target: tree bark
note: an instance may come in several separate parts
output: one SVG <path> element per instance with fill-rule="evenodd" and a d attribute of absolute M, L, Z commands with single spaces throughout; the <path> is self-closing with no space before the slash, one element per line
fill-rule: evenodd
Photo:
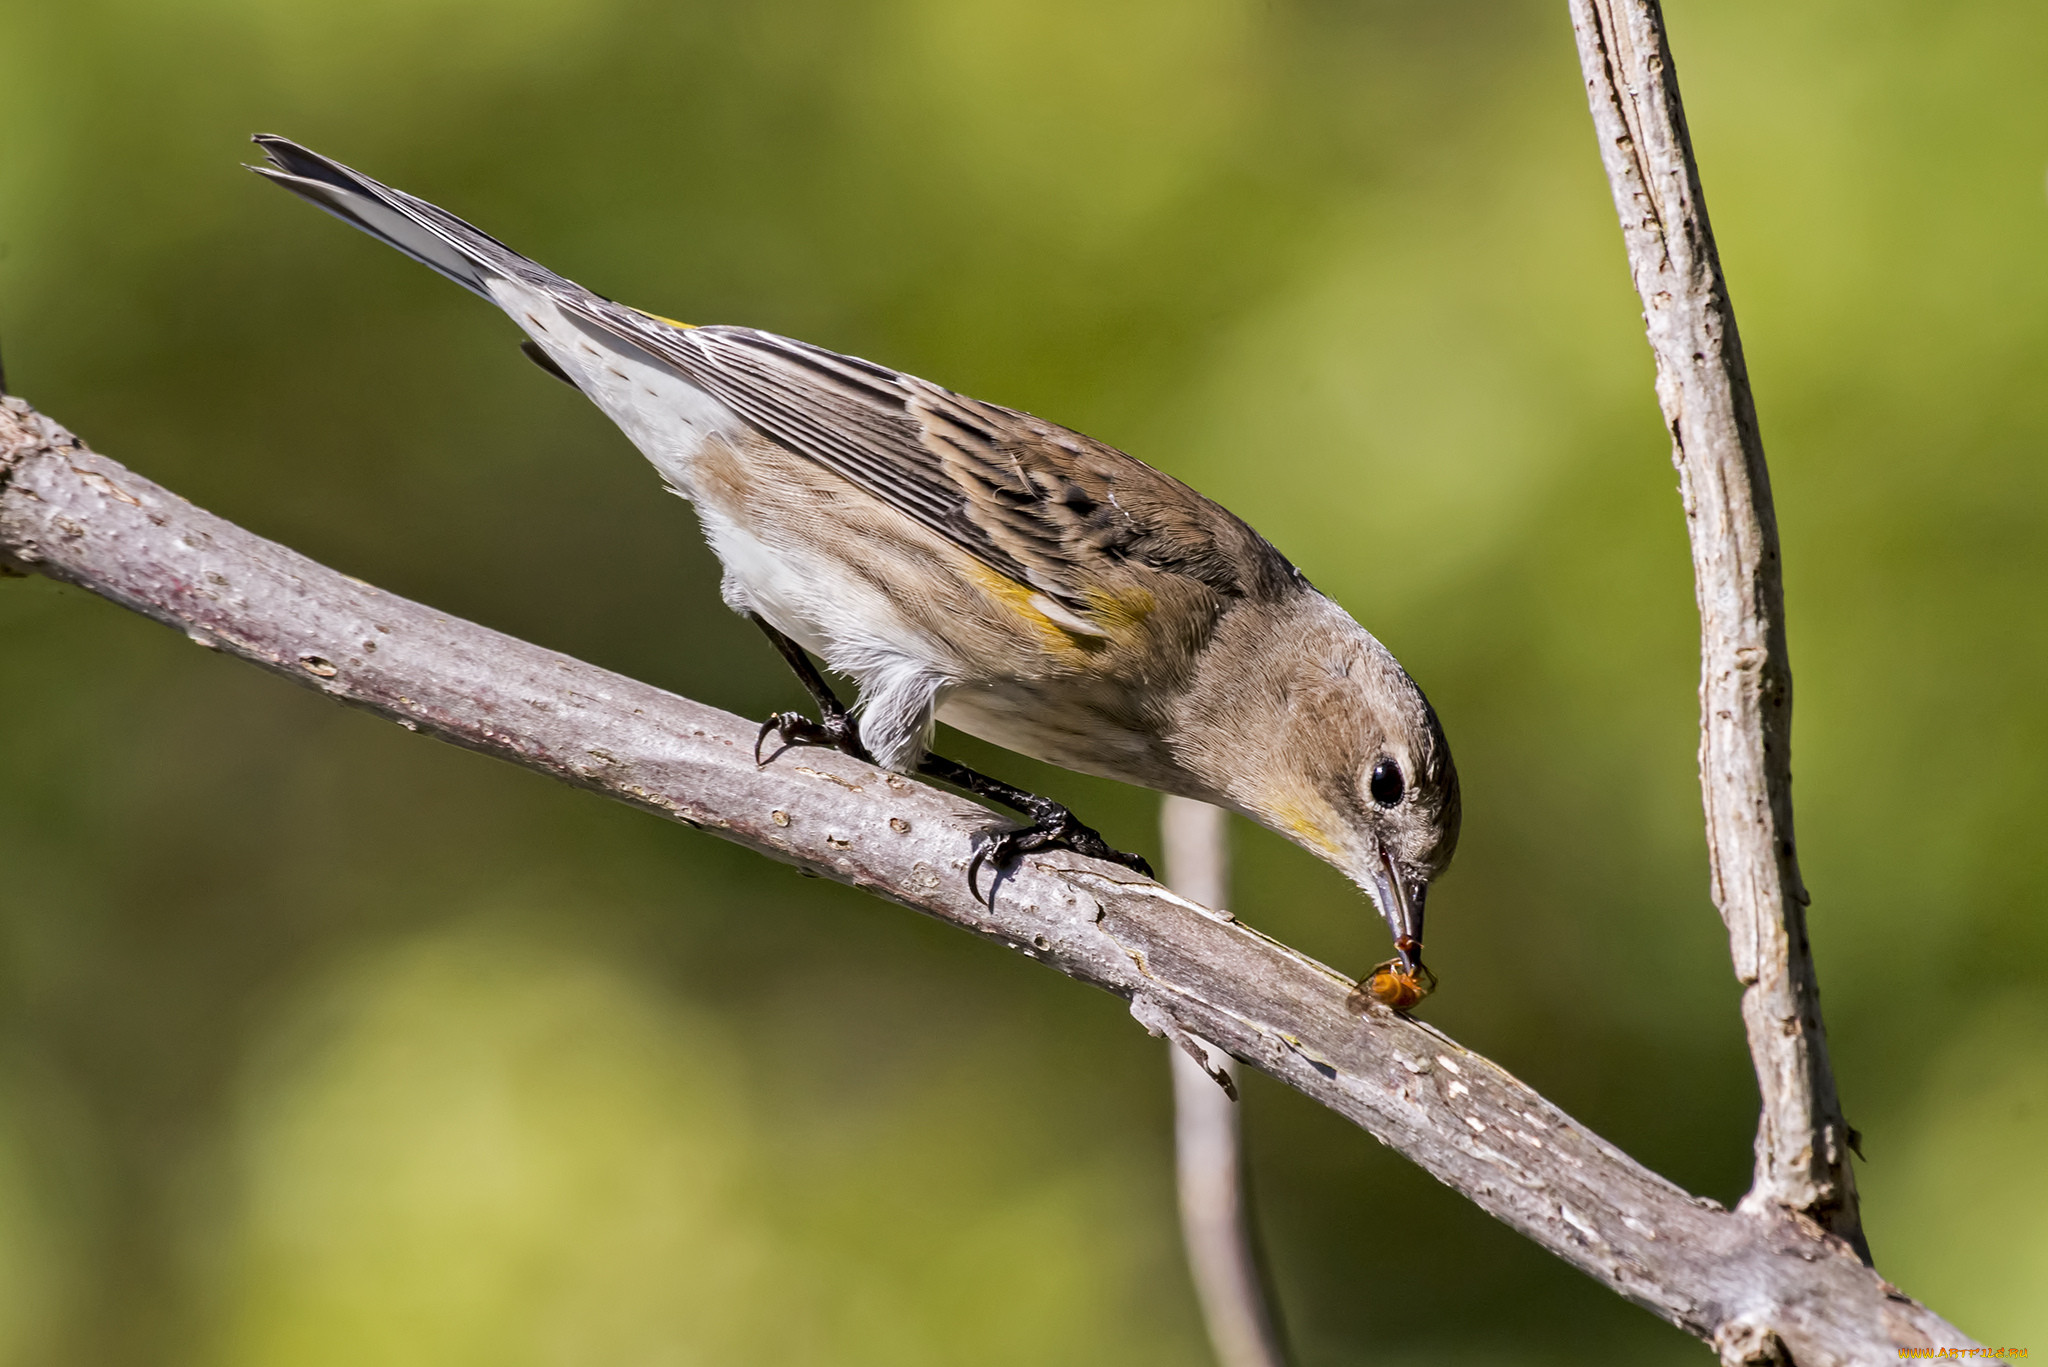
<path fill-rule="evenodd" d="M 1778 536 L 1766 463 L 1737 327 L 1710 226 L 1658 0 L 1569 0 L 1588 96 L 1656 366 L 1656 390 L 1671 439 L 1692 551 L 1702 642 L 1700 765 L 1713 896 L 1727 929 L 1735 972 L 1743 986 L 1742 1013 L 1762 1101 L 1752 1186 L 1743 1209 L 1793 1211 L 1847 1241 L 1868 1261 L 1850 1156 L 1854 1140 L 1837 1098 L 1806 927 L 1807 894 L 1800 876 L 1793 834 L 1790 753 L 1791 693 Z"/>
<path fill-rule="evenodd" d="M 1971 1345 L 1973 1341 L 1878 1277 L 1840 1240 L 1785 1212 L 1731 1213 L 1642 1167 L 1496 1065 L 1427 1025 L 1354 997 L 1352 981 L 1220 913 L 1110 865 L 1061 852 L 1025 858 L 988 907 L 973 898 L 965 875 L 974 837 L 995 819 L 974 803 L 828 751 L 790 750 L 762 768 L 751 757 L 756 724 L 377 590 L 211 515 L 87 448 L 16 398 L 0 404 L 0 562 L 86 588 L 220 650 L 412 730 L 502 758 L 879 895 L 966 929 L 1127 1000 L 1137 1021 L 1194 1051 L 1204 1039 L 1352 1120 L 1501 1221 L 1622 1295 L 1745 1362 L 1782 1348 L 1802 1367 L 1896 1361 L 1899 1349 Z"/>

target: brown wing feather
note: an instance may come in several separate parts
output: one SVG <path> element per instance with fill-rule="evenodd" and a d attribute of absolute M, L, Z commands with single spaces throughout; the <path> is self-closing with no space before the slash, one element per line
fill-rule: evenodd
<path fill-rule="evenodd" d="M 677 328 L 594 296 L 562 302 L 580 317 L 672 366 L 776 442 L 822 465 L 948 538 L 991 568 L 1083 613 L 1113 565 L 1127 565 L 1195 579 L 1225 597 L 1272 598 L 1302 583 L 1298 570 L 1241 520 L 1173 478 L 1082 434 L 869 362 L 753 329 L 730 327 Z"/>

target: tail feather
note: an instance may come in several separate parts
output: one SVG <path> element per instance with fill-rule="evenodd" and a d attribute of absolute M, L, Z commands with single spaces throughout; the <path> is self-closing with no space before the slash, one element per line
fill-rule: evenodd
<path fill-rule="evenodd" d="M 533 283 L 560 286 L 568 283 L 476 228 L 433 205 L 385 185 L 279 136 L 260 134 L 253 137 L 272 165 L 249 168 L 492 302 L 488 281 L 495 276 L 509 276 Z"/>

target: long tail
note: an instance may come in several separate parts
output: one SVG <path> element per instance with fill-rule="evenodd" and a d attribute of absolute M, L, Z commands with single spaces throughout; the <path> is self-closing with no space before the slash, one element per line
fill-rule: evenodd
<path fill-rule="evenodd" d="M 496 304 L 486 284 L 499 275 L 580 294 L 580 288 L 436 206 L 383 184 L 277 135 L 258 134 L 252 140 L 262 148 L 271 165 L 249 168 Z"/>

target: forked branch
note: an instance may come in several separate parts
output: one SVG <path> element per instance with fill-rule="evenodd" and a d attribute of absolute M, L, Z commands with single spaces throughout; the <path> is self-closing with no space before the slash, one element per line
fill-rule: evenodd
<path fill-rule="evenodd" d="M 1748 1041 L 1762 1097 L 1754 1182 L 1744 1209 L 1782 1209 L 1810 1218 L 1867 1256 L 1850 1157 L 1854 1139 L 1843 1117 L 1829 1059 L 1793 836 L 1790 754 L 1791 692 L 1778 537 L 1766 464 L 1737 328 L 1705 207 L 1658 0 L 1569 0 L 1589 99 L 1656 365 L 1658 398 L 1670 433 L 1692 550 L 1702 638 L 1700 767 L 1714 899 L 1728 931 Z"/>

